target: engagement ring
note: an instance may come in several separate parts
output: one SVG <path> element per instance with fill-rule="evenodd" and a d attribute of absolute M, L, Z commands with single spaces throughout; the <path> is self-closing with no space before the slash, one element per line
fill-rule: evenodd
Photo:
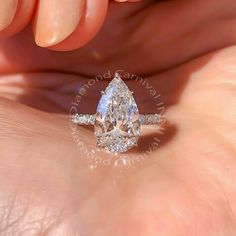
<path fill-rule="evenodd" d="M 97 140 L 97 145 L 104 148 L 109 151 L 113 153 L 118 153 L 125 152 L 134 147 L 138 145 L 138 141 L 140 134 L 141 125 L 161 124 L 164 118 L 159 114 L 139 114 L 138 107 L 133 96 L 133 92 L 129 89 L 125 83 L 117 73 L 113 80 L 109 84 L 105 90 L 102 94 L 102 96 L 98 104 L 96 114 L 91 115 L 87 114 L 76 114 L 72 116 L 72 122 L 79 125 L 94 125 L 94 130 L 95 136 Z"/>

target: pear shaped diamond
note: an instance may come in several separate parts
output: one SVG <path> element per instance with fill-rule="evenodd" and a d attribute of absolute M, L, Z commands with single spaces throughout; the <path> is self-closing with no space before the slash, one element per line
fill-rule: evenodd
<path fill-rule="evenodd" d="M 96 118 L 94 127 L 98 145 L 110 151 L 115 153 L 124 152 L 128 150 L 137 145 L 137 142 L 140 135 L 140 126 L 139 113 L 138 108 L 131 91 L 129 89 L 122 79 L 117 74 L 114 79 L 110 83 L 106 89 L 99 102 L 97 109 Z"/>

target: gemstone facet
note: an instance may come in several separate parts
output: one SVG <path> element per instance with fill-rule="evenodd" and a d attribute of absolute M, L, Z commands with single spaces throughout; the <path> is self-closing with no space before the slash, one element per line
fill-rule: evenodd
<path fill-rule="evenodd" d="M 139 113 L 138 108 L 131 91 L 129 89 L 122 79 L 116 74 L 115 78 L 112 80 L 104 92 L 99 102 L 97 109 L 96 117 L 94 127 L 95 134 L 97 141 L 98 146 L 104 147 L 106 149 L 114 153 L 126 152 L 128 150 L 137 145 L 138 140 L 140 135 L 140 124 Z"/>

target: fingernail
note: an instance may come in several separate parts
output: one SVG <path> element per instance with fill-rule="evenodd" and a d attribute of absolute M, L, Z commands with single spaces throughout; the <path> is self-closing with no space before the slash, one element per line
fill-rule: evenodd
<path fill-rule="evenodd" d="M 82 13 L 84 0 L 40 0 L 39 3 L 37 15 L 36 19 L 35 32 L 35 40 L 37 44 L 42 47 L 49 47 L 57 44 L 67 38 L 77 27 L 80 21 Z"/>
<path fill-rule="evenodd" d="M 17 9 L 18 1 L 19 0 L 1 0 L 0 9 L 0 31 L 4 30 L 6 28 L 10 25 L 15 15 Z"/>

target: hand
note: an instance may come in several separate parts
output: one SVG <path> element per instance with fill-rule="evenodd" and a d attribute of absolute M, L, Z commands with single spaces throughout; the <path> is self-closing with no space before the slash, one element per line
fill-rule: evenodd
<path fill-rule="evenodd" d="M 29 28 L 21 33 L 0 43 L 1 59 L 0 114 L 1 126 L 0 131 L 1 137 L 0 200 L 2 207 L 0 222 L 2 235 L 51 235 L 55 236 L 68 235 L 139 235 L 143 236 L 218 235 L 231 236 L 236 234 L 235 223 L 236 200 L 235 187 L 236 169 L 235 148 L 235 76 L 236 51 L 235 44 L 235 4 L 233 0 L 210 0 L 206 1 L 194 0 L 192 1 L 151 1 L 140 3 L 119 5 L 115 3 L 111 3 L 104 27 L 92 42 L 76 51 L 59 53 L 36 47 Z M 108 70 L 113 71 L 119 69 L 145 76 L 152 85 L 158 90 L 165 105 L 168 124 L 163 135 L 160 135 L 160 147 L 141 162 L 123 169 L 100 165 L 92 170 L 91 161 L 86 158 L 84 152 L 74 144 L 68 124 L 67 112 L 77 91 L 89 78 Z M 91 89 L 81 104 L 81 112 L 93 112 L 99 97 L 100 88 L 105 86 L 105 81 Z M 153 109 L 149 99 L 137 85 L 135 96 L 140 109 L 147 112 Z M 93 132 L 81 127 L 79 131 L 86 144 L 95 146 Z M 139 148 L 128 156 L 135 157 L 148 147 L 149 140 L 144 137 L 140 142 Z M 143 132 L 148 136 L 156 135 L 155 129 L 144 128 Z M 95 156 L 99 159 L 107 158 L 105 152 L 97 152 Z M 136 86 L 136 82 L 130 82 L 129 86 Z"/>
<path fill-rule="evenodd" d="M 16 34 L 24 29 L 31 21 L 33 22 L 32 27 L 34 32 L 36 45 L 37 44 L 42 47 L 51 47 L 56 50 L 66 50 L 80 47 L 92 39 L 101 27 L 105 17 L 109 0 L 59 0 L 61 1 L 53 0 L 48 1 L 46 0 L 6 0 L 1 4 L 0 15 L 0 37 L 5 38 Z M 113 0 L 117 2 L 137 2 L 141 0 Z"/>

